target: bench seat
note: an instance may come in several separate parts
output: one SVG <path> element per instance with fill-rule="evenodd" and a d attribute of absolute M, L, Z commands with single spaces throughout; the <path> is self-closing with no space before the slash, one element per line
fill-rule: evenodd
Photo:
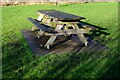
<path fill-rule="evenodd" d="M 28 18 L 28 20 L 34 24 L 37 28 L 45 32 L 52 33 L 50 34 L 58 33 L 57 31 L 53 31 L 55 30 L 50 27 L 46 25 L 40 24 L 38 20 L 37 22 L 37 20 L 32 18 Z"/>

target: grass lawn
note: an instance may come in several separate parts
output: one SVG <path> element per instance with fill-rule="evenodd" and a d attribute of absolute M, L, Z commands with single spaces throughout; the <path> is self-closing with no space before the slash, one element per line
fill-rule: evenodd
<path fill-rule="evenodd" d="M 47 5 L 43 4 L 39 5 L 30 5 L 2 7 L 2 26 L 3 24 L 2 33 L 2 62 L 3 60 L 2 66 L 3 78 L 94 78 L 115 77 L 119 77 L 120 69 L 119 71 L 120 63 L 120 57 L 118 53 L 118 37 L 117 39 L 118 30 L 117 32 L 118 26 L 118 3 L 85 3 L 81 4 L 62 4 L 57 6 L 53 5 Z M 36 11 L 42 9 L 53 9 L 62 11 L 74 14 L 79 16 L 83 16 L 87 19 L 83 21 L 105 28 L 107 28 L 106 32 L 110 33 L 110 35 L 103 35 L 105 34 L 96 37 L 95 39 L 109 47 L 112 50 L 108 51 L 99 53 L 75 53 L 55 54 L 50 54 L 39 57 L 35 56 L 31 51 L 29 47 L 20 30 L 23 29 L 32 27 L 32 24 L 26 19 L 29 17 L 37 18 L 39 16 L 38 15 Z"/>

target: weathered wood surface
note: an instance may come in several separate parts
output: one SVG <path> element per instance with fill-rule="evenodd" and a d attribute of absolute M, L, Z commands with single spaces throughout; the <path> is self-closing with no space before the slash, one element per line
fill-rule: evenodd
<path fill-rule="evenodd" d="M 91 28 L 91 30 L 96 30 L 98 28 L 91 26 L 93 25 L 89 25 L 85 23 L 81 22 L 80 23 L 79 21 L 78 26 L 81 26 L 85 28 Z"/>
<path fill-rule="evenodd" d="M 53 10 L 37 10 L 38 12 L 49 16 L 54 18 L 58 20 L 59 21 L 80 21 L 82 19 L 86 19 L 84 17 L 78 16 L 71 14 L 59 11 Z"/>
<path fill-rule="evenodd" d="M 25 38 L 28 43 L 28 46 L 29 44 L 31 50 L 35 55 L 39 56 L 49 54 L 58 54 L 67 53 L 71 53 L 78 52 L 76 53 L 90 52 L 94 52 L 103 51 L 110 48 L 106 47 L 108 46 L 103 45 L 96 41 L 92 40 L 88 37 L 87 38 L 88 42 L 89 40 L 89 45 L 87 46 L 83 46 L 83 44 L 76 35 L 72 35 L 72 37 L 70 38 L 65 39 L 67 38 L 63 36 L 58 36 L 54 44 L 51 48 L 52 49 L 47 50 L 41 45 L 45 45 L 49 38 L 48 36 L 44 36 L 40 38 L 37 38 L 36 36 L 37 32 L 31 32 L 30 29 L 25 29 L 23 30 L 22 31 L 22 32 Z"/>
<path fill-rule="evenodd" d="M 58 35 L 67 35 L 76 34 L 79 38 L 81 41 L 81 42 L 85 44 L 85 46 L 88 46 L 88 42 L 84 35 L 82 35 L 90 32 L 90 30 L 94 30 L 90 27 L 87 27 L 88 25 L 81 23 L 80 22 L 81 19 L 85 19 L 82 17 L 71 14 L 55 10 L 38 10 L 38 12 L 39 16 L 37 20 L 31 18 L 27 18 L 35 25 L 34 27 L 33 25 L 32 31 L 34 31 L 38 29 L 35 26 L 37 26 L 38 28 L 39 29 L 40 29 L 38 34 L 37 35 L 39 39 L 42 36 L 51 36 L 45 45 L 45 48 L 46 46 L 48 50 L 50 48 L 48 47 L 52 45 L 55 43 L 53 43 Z M 44 26 L 46 25 L 50 26 L 48 27 Z M 69 29 L 70 26 L 73 29 Z M 56 29 L 51 28 L 49 27 L 53 27 Z M 47 24 L 44 23 L 47 22 Z M 65 28 L 66 26 L 66 30 Z"/>
<path fill-rule="evenodd" d="M 28 18 L 28 20 L 32 22 L 34 25 L 38 27 L 38 29 L 40 29 L 46 32 L 51 33 L 58 33 L 51 28 L 40 24 L 39 23 L 39 22 L 31 18 Z"/>
<path fill-rule="evenodd" d="M 34 25 L 38 27 L 38 29 L 40 29 L 44 31 L 44 32 L 48 32 L 49 33 L 44 33 L 44 35 L 49 36 L 59 35 L 72 34 L 78 34 L 83 33 L 87 33 L 91 30 L 89 28 L 83 29 L 85 28 L 77 29 L 77 31 L 76 33 L 76 29 L 68 29 L 58 30 L 54 30 L 51 28 L 47 26 L 41 24 L 35 20 L 31 18 L 28 18 L 28 20 L 30 20 Z"/>

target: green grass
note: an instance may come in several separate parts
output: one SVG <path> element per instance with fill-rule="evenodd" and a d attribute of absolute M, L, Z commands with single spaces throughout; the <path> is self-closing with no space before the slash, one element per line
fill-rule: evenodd
<path fill-rule="evenodd" d="M 113 65 L 115 64 L 119 61 L 118 46 L 118 41 L 117 37 L 118 31 L 117 32 L 118 26 L 118 13 L 117 9 L 118 3 L 88 3 L 86 4 L 62 4 L 57 6 L 53 5 L 31 5 L 4 7 L 2 9 L 2 26 L 3 24 L 2 33 L 2 53 L 3 51 L 2 57 L 3 63 L 2 67 L 3 71 L 3 78 L 64 78 L 95 78 L 110 77 L 114 77 L 112 71 L 119 71 L 117 72 L 119 73 L 115 72 L 115 77 L 119 77 L 119 74 L 120 70 L 118 70 L 118 67 L 112 68 L 110 67 L 118 66 L 120 65 Z M 40 10 L 41 9 L 53 9 L 62 11 L 74 14 L 79 16 L 83 16 L 87 19 L 83 21 L 86 22 L 105 28 L 107 28 L 106 32 L 110 33 L 107 38 L 104 34 L 97 37 L 95 39 L 109 47 L 111 50 L 106 52 L 96 53 L 75 53 L 55 54 L 50 54 L 39 57 L 35 56 L 31 51 L 29 47 L 20 30 L 23 29 L 32 27 L 32 24 L 26 19 L 29 17 L 37 18 L 38 16 L 36 10 Z"/>

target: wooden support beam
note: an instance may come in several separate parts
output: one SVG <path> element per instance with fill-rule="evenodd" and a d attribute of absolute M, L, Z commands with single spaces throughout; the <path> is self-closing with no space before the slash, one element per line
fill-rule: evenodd
<path fill-rule="evenodd" d="M 46 48 L 49 49 L 49 46 L 52 45 L 53 45 L 53 43 L 57 37 L 57 35 L 53 35 L 55 36 L 51 36 L 45 45 Z M 64 26 L 62 25 L 56 25 L 58 26 L 54 29 L 57 30 L 62 30 L 60 29 Z"/>
<path fill-rule="evenodd" d="M 78 34 L 79 32 L 79 28 L 77 24 L 75 24 L 74 23 L 73 28 L 76 29 L 77 35 L 79 38 L 85 45 L 86 47 L 88 44 L 88 42 L 83 34 L 83 33 Z M 90 29 L 89 27 L 88 29 Z"/>
<path fill-rule="evenodd" d="M 81 29 L 77 30 L 78 32 L 77 31 L 76 33 L 76 29 L 65 29 L 61 30 L 54 30 L 59 33 L 51 33 L 53 34 L 45 32 L 44 33 L 43 35 L 48 36 L 63 35 L 72 34 L 79 34 L 83 33 L 81 34 L 89 33 L 90 30 L 88 29 Z"/>

